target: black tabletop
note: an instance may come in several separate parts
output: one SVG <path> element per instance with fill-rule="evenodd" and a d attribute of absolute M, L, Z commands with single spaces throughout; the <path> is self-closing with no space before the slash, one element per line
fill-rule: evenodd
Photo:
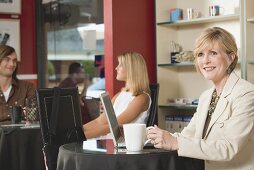
<path fill-rule="evenodd" d="M 79 170 L 83 169 L 90 170 L 129 170 L 147 170 L 145 169 L 154 170 L 199 170 L 203 169 L 203 161 L 195 159 L 180 157 L 177 154 L 177 152 L 158 149 L 146 148 L 140 152 L 129 152 L 125 149 L 120 148 L 118 149 L 114 149 L 112 140 L 105 140 L 85 141 L 83 146 L 83 143 L 76 143 L 66 144 L 60 147 L 59 151 L 58 160 L 58 165 L 57 170 Z"/>
<path fill-rule="evenodd" d="M 23 124 L 18 125 L 0 125 L 0 170 L 45 170 L 42 151 L 42 141 L 41 136 L 40 129 L 38 125 L 26 126 Z"/>

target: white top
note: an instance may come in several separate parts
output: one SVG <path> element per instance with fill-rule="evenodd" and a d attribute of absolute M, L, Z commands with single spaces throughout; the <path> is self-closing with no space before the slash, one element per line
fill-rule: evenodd
<path fill-rule="evenodd" d="M 132 93 L 124 91 L 122 91 L 117 97 L 113 105 L 115 112 L 115 113 L 117 117 L 127 108 L 129 103 L 136 97 L 132 95 Z M 146 94 L 149 96 L 149 106 L 147 110 L 143 112 L 134 120 L 130 123 L 145 123 L 147 122 L 147 118 L 149 113 L 151 103 L 151 99 L 149 94 L 145 93 Z"/>
<path fill-rule="evenodd" d="M 6 101 L 8 101 L 9 95 L 12 88 L 12 85 L 10 85 L 8 89 L 5 91 L 3 93 Z"/>

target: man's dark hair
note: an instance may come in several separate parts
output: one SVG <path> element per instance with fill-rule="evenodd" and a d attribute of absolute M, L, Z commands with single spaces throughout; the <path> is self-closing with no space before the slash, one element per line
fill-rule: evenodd
<path fill-rule="evenodd" d="M 79 73 L 79 69 L 84 67 L 83 66 L 81 63 L 75 62 L 73 63 L 69 66 L 69 74 L 78 73 Z"/>
<path fill-rule="evenodd" d="M 0 45 L 0 61 L 1 63 L 3 59 L 8 56 L 15 52 L 15 49 L 12 47 L 7 45 L 1 44 Z M 12 78 L 16 80 L 17 80 L 17 69 L 18 65 L 12 75 Z"/>

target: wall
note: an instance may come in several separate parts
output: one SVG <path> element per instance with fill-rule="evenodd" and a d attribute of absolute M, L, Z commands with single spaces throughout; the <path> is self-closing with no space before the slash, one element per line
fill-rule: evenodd
<path fill-rule="evenodd" d="M 135 51 L 140 53 L 144 56 L 147 63 L 149 78 L 151 83 L 156 83 L 156 69 L 155 46 L 155 30 L 154 21 L 155 17 L 154 0 L 104 0 L 104 17 L 105 31 L 104 42 L 105 64 L 106 88 L 109 92 L 111 96 L 120 90 L 120 89 L 124 84 L 116 80 L 116 74 L 115 67 L 118 65 L 117 56 L 125 52 L 130 51 Z"/>
<path fill-rule="evenodd" d="M 119 91 L 123 84 L 115 80 L 116 74 L 114 69 L 117 64 L 117 56 L 122 53 L 128 51 L 136 51 L 145 56 L 149 73 L 149 78 L 151 83 L 156 83 L 156 74 L 155 45 L 155 33 L 154 20 L 155 16 L 154 9 L 154 0 L 112 0 L 104 0 L 104 12 L 105 34 L 105 55 L 106 59 L 105 63 L 106 67 L 106 88 L 110 93 L 112 95 Z M 37 81 L 36 49 L 35 19 L 35 0 L 22 0 L 22 14 L 19 16 L 21 25 L 21 60 L 18 73 L 21 75 L 21 79 L 25 79 L 30 80 L 36 83 Z M 0 14 L 0 18 L 11 18 L 11 15 Z"/>
<path fill-rule="evenodd" d="M 36 49 L 35 42 L 36 38 L 35 29 L 35 1 L 33 0 L 22 0 L 21 15 L 0 14 L 0 18 L 17 18 L 17 16 L 20 20 L 20 33 L 21 43 L 20 41 L 21 47 L 21 61 L 19 64 L 18 72 L 20 80 L 21 79 L 25 79 L 32 82 L 37 83 L 37 76 L 36 55 Z"/>

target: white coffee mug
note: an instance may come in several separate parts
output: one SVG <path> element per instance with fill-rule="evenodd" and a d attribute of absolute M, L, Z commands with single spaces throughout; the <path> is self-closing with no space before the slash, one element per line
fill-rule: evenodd
<path fill-rule="evenodd" d="M 187 8 L 186 13 L 187 13 L 187 17 L 188 21 L 190 19 L 198 18 L 199 16 L 199 12 L 195 10 L 192 8 Z"/>
<path fill-rule="evenodd" d="M 212 16 L 216 16 L 220 15 L 224 13 L 224 8 L 219 6 L 220 5 L 213 5 L 209 6 L 209 15 Z"/>
<path fill-rule="evenodd" d="M 143 150 L 144 145 L 148 143 L 151 140 L 146 140 L 146 124 L 134 123 L 128 123 L 130 124 L 125 124 L 123 125 L 124 135 L 126 146 L 127 151 L 134 152 L 138 152 Z"/>

